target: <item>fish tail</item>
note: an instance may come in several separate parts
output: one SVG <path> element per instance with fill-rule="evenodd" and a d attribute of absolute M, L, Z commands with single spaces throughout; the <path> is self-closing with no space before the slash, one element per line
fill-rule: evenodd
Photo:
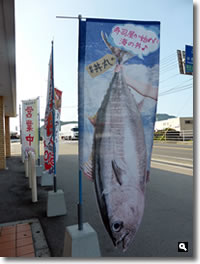
<path fill-rule="evenodd" d="M 104 34 L 102 30 L 101 32 L 101 36 L 106 46 L 111 50 L 112 54 L 116 57 L 118 64 L 122 64 L 126 61 L 134 56 L 135 56 L 135 55 L 127 51 L 121 49 L 117 47 L 112 46 L 108 41 L 108 37 L 106 33 Z"/>

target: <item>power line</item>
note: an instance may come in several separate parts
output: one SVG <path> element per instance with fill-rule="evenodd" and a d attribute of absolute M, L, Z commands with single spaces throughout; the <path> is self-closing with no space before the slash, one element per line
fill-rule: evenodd
<path fill-rule="evenodd" d="M 176 56 L 176 52 L 173 52 L 173 53 L 167 56 L 160 60 L 160 62 L 164 62 L 168 60 L 172 57 Z"/>
<path fill-rule="evenodd" d="M 161 66 L 160 70 L 161 72 L 165 72 L 172 69 L 173 68 L 177 67 L 178 69 L 178 64 L 176 63 L 172 63 L 174 64 L 171 64 L 162 68 Z"/>
<path fill-rule="evenodd" d="M 171 89 L 168 91 L 164 92 L 158 95 L 161 96 L 168 95 L 174 93 L 189 89 L 192 89 L 194 87 L 192 86 L 185 86 L 185 88 L 183 87 L 178 88 L 180 89 L 173 90 L 175 89 L 171 90 Z"/>
<path fill-rule="evenodd" d="M 172 76 L 171 76 L 168 78 L 164 80 L 162 80 L 158 83 L 162 83 L 169 80 L 170 79 L 175 77 L 181 74 L 178 74 L 180 73 L 176 74 Z"/>
<path fill-rule="evenodd" d="M 175 64 L 170 67 L 166 69 L 162 69 L 161 68 L 160 73 L 163 74 L 170 72 L 170 71 L 175 69 L 176 67 L 177 69 L 177 64 Z"/>
<path fill-rule="evenodd" d="M 189 88 L 185 88 L 174 91 L 168 92 L 170 93 L 160 94 L 159 97 L 162 96 L 168 95 L 179 92 L 185 90 L 191 89 L 194 87 L 187 87 Z"/>
<path fill-rule="evenodd" d="M 193 85 L 191 84 L 188 84 L 184 85 L 178 85 L 167 90 L 161 92 L 163 93 L 177 89 L 186 87 L 191 86 Z"/>
<path fill-rule="evenodd" d="M 178 67 L 177 63 L 173 63 L 169 65 L 164 67 L 160 67 L 160 72 L 165 72 L 173 68 L 177 67 L 177 69 L 178 69 L 177 65 Z"/>
<path fill-rule="evenodd" d="M 190 86 L 194 85 L 192 84 L 194 83 L 190 83 L 185 85 L 186 82 L 187 84 L 187 82 L 192 80 L 193 79 L 188 79 L 190 80 L 187 80 L 183 82 L 182 83 L 175 86 L 167 90 L 161 92 L 163 93 L 160 94 L 163 94 L 177 89 L 184 88 Z"/>
<path fill-rule="evenodd" d="M 160 65 L 160 69 L 161 71 L 165 70 L 169 68 L 169 69 L 174 66 L 179 64 L 176 62 L 171 62 L 170 64 L 166 65 L 162 66 L 164 65 Z"/>
<path fill-rule="evenodd" d="M 185 102 L 184 103 L 178 112 L 176 116 L 180 116 L 180 113 L 181 115 L 183 108 L 184 110 L 186 103 L 190 100 L 188 99 L 192 96 L 191 95 L 190 93 L 188 97 L 187 95 Z"/>
<path fill-rule="evenodd" d="M 186 80 L 177 85 L 172 88 L 175 88 L 181 86 L 188 82 L 192 80 L 193 81 L 192 77 L 191 79 Z"/>
<path fill-rule="evenodd" d="M 192 77 L 191 79 L 186 80 L 175 86 L 173 87 L 175 88 L 181 86 L 179 85 L 183 85 L 188 82 L 191 81 L 193 81 Z M 194 82 L 192 82 L 192 83 L 193 83 Z"/>
<path fill-rule="evenodd" d="M 166 66 L 172 63 L 176 62 L 178 61 L 174 58 L 171 59 L 165 62 L 160 62 L 160 65 L 161 67 Z"/>

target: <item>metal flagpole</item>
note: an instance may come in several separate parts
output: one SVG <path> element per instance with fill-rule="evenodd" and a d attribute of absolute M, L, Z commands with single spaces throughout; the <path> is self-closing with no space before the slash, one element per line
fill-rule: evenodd
<path fill-rule="evenodd" d="M 21 106 L 19 103 L 19 119 L 20 133 L 20 142 L 22 145 L 22 130 L 21 117 Z"/>
<path fill-rule="evenodd" d="M 82 210 L 82 173 L 80 169 L 80 164 L 79 166 L 79 195 L 78 212 L 78 229 L 81 230 L 83 229 Z M 77 17 L 56 16 L 56 18 L 73 19 L 78 19 L 79 23 L 78 28 L 79 26 L 79 32 L 78 41 L 79 45 L 78 56 L 78 62 L 80 62 L 80 32 L 81 34 L 80 25 L 81 19 L 85 19 L 80 15 Z M 80 89 L 80 80 L 78 77 L 78 89 Z M 80 71 L 79 67 L 80 63 L 78 63 L 78 74 Z M 78 123 L 80 128 L 80 119 L 79 119 Z M 80 118 L 80 116 L 78 117 Z"/>
<path fill-rule="evenodd" d="M 53 145 L 54 161 L 54 178 L 53 176 L 54 182 L 54 192 L 57 192 L 56 174 L 56 147 L 55 143 L 56 145 L 55 138 L 55 104 L 54 87 L 54 64 L 53 57 L 54 59 L 53 48 L 53 40 L 52 43 L 52 66 L 51 73 L 52 89 L 52 113 L 53 119 L 52 117 L 53 121 Z"/>
<path fill-rule="evenodd" d="M 80 169 L 80 163 L 79 165 L 79 195 L 78 212 L 78 229 L 81 230 L 83 229 L 82 211 L 82 173 Z M 80 41 L 81 25 L 80 27 L 81 19 L 81 15 L 78 16 L 79 22 L 79 32 L 78 41 L 79 45 L 78 54 L 78 74 L 79 76 L 80 68 Z M 78 78 L 78 92 L 79 94 L 80 84 L 80 78 Z M 78 119 L 79 127 L 80 129 L 80 115 L 77 116 L 79 116 Z M 80 144 L 79 146 L 79 154 L 80 152 Z M 80 97 L 77 99 L 80 100 Z M 79 105 L 80 107 L 80 103 L 79 101 Z"/>
<path fill-rule="evenodd" d="M 40 97 L 38 97 L 38 164 L 40 167 Z"/>

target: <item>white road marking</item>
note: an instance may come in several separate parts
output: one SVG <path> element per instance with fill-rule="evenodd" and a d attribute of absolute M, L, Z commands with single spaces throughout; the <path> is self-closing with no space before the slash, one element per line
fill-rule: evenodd
<path fill-rule="evenodd" d="M 189 161 L 193 161 L 193 159 L 185 158 L 178 157 L 165 155 L 155 154 L 153 154 L 153 156 L 157 156 L 161 157 L 172 158 L 183 160 Z"/>
<path fill-rule="evenodd" d="M 187 150 L 192 151 L 193 149 L 193 147 L 181 147 L 167 146 L 159 146 L 153 145 L 153 148 L 157 148 L 168 149 L 176 149 Z"/>
<path fill-rule="evenodd" d="M 174 172 L 186 175 L 193 176 L 193 169 L 181 167 L 180 166 L 176 166 L 167 164 L 163 164 L 156 162 L 152 161 L 154 162 L 151 162 L 151 167 L 154 168 L 160 169 L 162 170 Z"/>

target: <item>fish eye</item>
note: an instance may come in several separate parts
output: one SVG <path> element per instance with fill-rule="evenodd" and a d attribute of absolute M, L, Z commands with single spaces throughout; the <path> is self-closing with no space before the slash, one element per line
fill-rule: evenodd
<path fill-rule="evenodd" d="M 123 226 L 123 222 L 121 221 L 117 221 L 113 223 L 112 226 L 112 230 L 115 232 L 119 232 Z"/>

